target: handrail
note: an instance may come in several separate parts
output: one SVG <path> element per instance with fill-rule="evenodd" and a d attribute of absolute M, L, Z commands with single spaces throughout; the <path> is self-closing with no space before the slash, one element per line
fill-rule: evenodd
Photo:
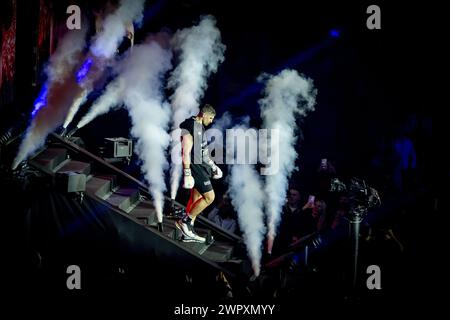
<path fill-rule="evenodd" d="M 145 190 L 147 186 L 139 180 L 115 167 L 103 159 L 93 154 L 86 150 L 54 133 L 50 135 L 57 140 L 73 150 L 91 158 L 97 161 L 112 170 L 119 175 L 123 176 L 137 184 L 145 193 L 149 195 L 148 191 Z M 204 257 L 188 250 L 188 253 L 195 256 L 201 260 L 232 277 L 237 277 L 232 271 L 228 270 L 217 263 L 204 258 Z M 124 214 L 119 211 L 110 205 L 105 201 L 101 201 L 102 204 L 106 206 L 111 210 L 112 210 L 122 215 Z M 174 240 L 165 238 L 168 241 L 180 248 L 184 248 Z M 136 222 L 137 222 L 136 218 L 126 215 L 126 217 Z M 143 226 L 147 229 L 156 234 L 159 234 L 147 226 Z M 176 204 L 182 206 L 182 205 L 175 201 Z M 170 200 L 167 196 L 166 199 Z"/>
<path fill-rule="evenodd" d="M 152 198 L 148 190 L 149 188 L 146 184 L 111 164 L 106 161 L 102 158 L 92 153 L 72 142 L 66 139 L 55 133 L 51 133 L 50 136 L 69 147 L 73 150 L 93 159 L 98 162 L 105 166 L 109 169 L 116 173 L 116 174 L 134 182 L 139 188 L 140 192 L 144 193 L 147 197 Z M 214 230 L 217 233 L 227 238 L 238 242 L 242 242 L 242 238 L 235 234 L 221 228 L 205 217 L 201 216 L 197 216 L 198 221 Z M 165 201 L 172 201 L 177 206 L 185 209 L 186 207 L 182 204 L 164 195 Z"/>

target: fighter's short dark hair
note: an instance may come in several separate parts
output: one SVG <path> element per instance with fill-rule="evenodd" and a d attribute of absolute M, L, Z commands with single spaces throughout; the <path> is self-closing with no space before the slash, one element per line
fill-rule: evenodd
<path fill-rule="evenodd" d="M 209 104 L 205 104 L 201 109 L 201 113 L 203 114 L 207 113 L 215 116 L 216 114 L 216 112 L 213 106 Z"/>

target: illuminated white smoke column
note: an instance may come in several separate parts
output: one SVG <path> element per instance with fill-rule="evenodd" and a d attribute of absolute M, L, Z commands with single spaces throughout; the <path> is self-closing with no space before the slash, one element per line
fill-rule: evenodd
<path fill-rule="evenodd" d="M 93 54 L 92 68 L 87 72 L 85 80 L 77 79 L 77 71 L 82 65 L 83 58 L 90 58 L 81 56 L 85 45 L 85 35 L 87 27 L 67 32 L 57 49 L 50 59 L 49 64 L 46 70 L 48 77 L 47 82 L 44 86 L 40 96 L 36 99 L 35 106 L 32 114 L 33 118 L 21 144 L 17 155 L 11 167 L 15 168 L 32 153 L 44 144 L 48 134 L 64 124 L 68 125 L 83 100 L 84 90 L 87 90 L 86 96 L 92 88 L 92 84 L 102 75 L 106 60 L 114 56 L 118 46 L 126 32 L 126 27 L 130 24 L 141 20 L 145 0 L 121 0 L 116 11 L 105 19 L 102 30 L 95 38 L 90 50 Z"/>
<path fill-rule="evenodd" d="M 74 74 L 81 58 L 85 43 L 86 28 L 79 30 L 73 30 L 66 33 L 57 48 L 54 54 L 50 57 L 48 66 L 46 67 L 47 81 L 44 85 L 39 96 L 35 102 L 32 114 L 32 119 L 19 148 L 18 153 L 12 164 L 12 168 L 15 168 L 32 153 L 44 144 L 46 137 L 63 123 L 68 111 L 72 105 L 74 97 L 74 92 L 77 92 L 78 88 Z"/>
<path fill-rule="evenodd" d="M 162 216 L 164 200 L 164 193 L 166 189 L 164 177 L 164 171 L 169 167 L 165 152 L 170 142 L 170 136 L 167 132 L 170 120 L 171 110 L 170 106 L 164 99 L 162 82 L 164 75 L 171 67 L 171 51 L 163 48 L 155 41 L 141 45 L 135 46 L 123 64 L 123 70 L 120 75 L 121 80 L 126 84 L 123 94 L 123 101 L 128 109 L 132 122 L 132 134 L 137 140 L 135 151 L 142 161 L 141 169 L 149 185 L 149 191 L 153 197 L 153 201 L 157 214 L 158 222 L 162 222 Z"/>
<path fill-rule="evenodd" d="M 83 117 L 77 125 L 77 128 L 81 128 L 89 123 L 98 116 L 106 113 L 112 109 L 117 104 L 121 103 L 121 99 L 125 85 L 123 81 L 119 78 L 111 82 L 106 88 L 103 94 L 98 98 L 94 102 L 87 113 Z"/>
<path fill-rule="evenodd" d="M 216 25 L 215 17 L 210 16 L 204 16 L 198 25 L 177 32 L 172 40 L 172 45 L 175 51 L 179 56 L 179 63 L 172 73 L 169 79 L 168 88 L 175 90 L 170 99 L 173 111 L 172 125 L 173 129 L 177 129 L 181 123 L 187 118 L 198 113 L 200 101 L 207 87 L 207 79 L 210 74 L 217 71 L 218 66 L 224 59 L 225 46 L 221 42 L 220 32 Z M 181 175 L 181 158 L 180 135 L 179 130 L 174 130 L 172 136 L 171 157 L 172 161 L 171 170 L 171 198 L 175 199 L 178 188 Z"/>
<path fill-rule="evenodd" d="M 285 202 L 288 185 L 288 181 L 295 167 L 295 162 L 298 155 L 295 146 L 297 140 L 296 131 L 298 118 L 305 117 L 307 113 L 314 110 L 316 91 L 313 86 L 312 81 L 300 75 L 294 70 L 284 70 L 275 76 L 266 76 L 266 85 L 264 91 L 264 98 L 259 101 L 261 109 L 261 114 L 264 128 L 278 130 L 279 140 L 269 142 L 270 152 L 273 155 L 278 155 L 278 159 L 272 159 L 278 162 L 278 172 L 266 176 L 266 183 L 265 187 L 266 195 L 266 207 L 268 231 L 268 252 L 271 253 L 277 227 L 281 219 L 282 209 Z"/>
<path fill-rule="evenodd" d="M 266 230 L 264 223 L 264 213 L 263 209 L 265 197 L 264 188 L 260 176 L 253 165 L 249 164 L 235 164 L 230 166 L 230 175 L 228 178 L 230 195 L 233 206 L 238 214 L 238 219 L 239 225 L 242 231 L 248 254 L 250 258 L 255 276 L 259 276 L 262 251 L 262 245 Z M 245 163 L 255 163 L 257 158 L 257 152 L 248 152 L 250 157 Z M 250 137 L 252 143 L 257 143 L 256 135 Z M 246 127 L 239 126 L 232 129 L 246 129 Z"/>
<path fill-rule="evenodd" d="M 90 51 L 97 57 L 110 58 L 115 55 L 116 51 L 127 31 L 127 26 L 134 22 L 139 23 L 143 17 L 142 13 L 144 8 L 145 0 L 121 0 L 117 9 L 111 14 L 106 17 L 102 25 L 101 31 L 94 39 L 93 45 L 91 46 Z"/>
<path fill-rule="evenodd" d="M 118 47 L 126 34 L 128 26 L 134 23 L 139 23 L 142 19 L 142 13 L 144 8 L 145 0 L 122 0 L 116 10 L 102 21 L 101 30 L 93 39 L 93 43 L 90 48 L 90 54 L 88 54 L 86 60 L 92 62 L 93 70 L 88 70 L 86 79 L 80 84 L 84 89 L 82 93 L 77 98 L 71 108 L 64 125 L 64 129 L 69 125 L 80 106 L 85 101 L 81 98 L 92 91 L 94 82 L 104 70 L 106 64 L 111 63 L 110 59 L 115 56 Z M 77 128 L 81 128 L 98 116 L 107 112 L 117 104 L 112 100 L 114 97 L 118 98 L 118 93 L 112 91 L 120 84 L 114 83 L 109 85 L 104 93 L 105 97 L 100 97 L 91 107 L 89 112 L 83 118 L 77 126 Z M 83 101 L 80 103 L 76 102 Z"/>

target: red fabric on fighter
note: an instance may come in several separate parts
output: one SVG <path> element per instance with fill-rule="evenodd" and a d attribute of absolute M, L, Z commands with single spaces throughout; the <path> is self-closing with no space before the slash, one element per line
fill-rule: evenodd
<path fill-rule="evenodd" d="M 186 206 L 186 213 L 188 213 L 189 215 L 191 204 L 192 206 L 193 196 L 193 189 L 194 191 L 193 187 L 191 190 L 190 188 L 190 195 L 189 200 Z"/>
<path fill-rule="evenodd" d="M 205 198 L 202 196 L 194 202 L 189 209 L 190 210 L 186 212 L 189 214 L 190 214 L 190 211 L 203 199 Z"/>

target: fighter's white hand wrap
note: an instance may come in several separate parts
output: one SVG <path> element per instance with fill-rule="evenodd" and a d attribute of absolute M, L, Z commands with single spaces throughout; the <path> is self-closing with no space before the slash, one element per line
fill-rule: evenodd
<path fill-rule="evenodd" d="M 193 178 L 191 173 L 191 169 L 187 168 L 185 168 L 184 171 L 184 175 L 183 188 L 188 189 L 192 189 L 194 186 L 195 182 L 194 178 Z"/>
<path fill-rule="evenodd" d="M 215 164 L 213 164 L 212 169 L 212 178 L 214 179 L 218 179 L 222 178 L 223 174 L 223 173 L 219 167 Z"/>

